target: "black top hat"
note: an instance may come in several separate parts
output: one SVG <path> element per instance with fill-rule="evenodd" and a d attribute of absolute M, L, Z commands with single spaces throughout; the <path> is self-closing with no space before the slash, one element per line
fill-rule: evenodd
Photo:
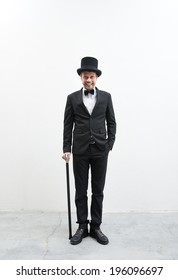
<path fill-rule="evenodd" d="M 77 69 L 77 72 L 79 76 L 82 72 L 87 71 L 95 72 L 96 73 L 98 77 L 102 74 L 101 70 L 98 69 L 98 60 L 96 58 L 90 57 L 84 57 L 83 59 L 82 57 L 81 64 L 81 68 Z"/>

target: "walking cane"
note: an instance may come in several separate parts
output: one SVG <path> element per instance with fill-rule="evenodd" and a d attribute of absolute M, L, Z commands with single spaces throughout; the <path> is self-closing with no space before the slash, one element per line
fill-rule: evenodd
<path fill-rule="evenodd" d="M 67 188 L 67 195 L 68 211 L 68 217 L 69 233 L 69 238 L 70 240 L 72 236 L 72 232 L 71 217 L 71 213 L 70 198 L 70 187 L 69 172 L 69 159 L 70 158 L 66 157 L 66 172 Z"/>

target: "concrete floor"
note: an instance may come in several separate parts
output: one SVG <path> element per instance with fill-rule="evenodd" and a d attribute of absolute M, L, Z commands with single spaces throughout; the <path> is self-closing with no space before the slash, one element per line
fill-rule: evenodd
<path fill-rule="evenodd" d="M 99 259 L 134 260 L 138 259 L 145 260 L 166 260 L 178 260 L 178 212 L 174 213 L 129 213 L 103 214 L 103 224 L 101 228 L 103 232 L 107 235 L 110 241 L 108 245 L 101 245 L 90 237 L 85 238 L 79 245 L 72 246 L 68 239 L 68 225 L 66 213 L 36 212 L 0 212 L 0 260 L 25 260 L 29 259 L 36 260 L 65 260 L 78 259 L 89 260 Z M 73 225 L 73 233 L 77 228 L 75 221 L 75 217 L 74 213 L 72 217 Z"/>

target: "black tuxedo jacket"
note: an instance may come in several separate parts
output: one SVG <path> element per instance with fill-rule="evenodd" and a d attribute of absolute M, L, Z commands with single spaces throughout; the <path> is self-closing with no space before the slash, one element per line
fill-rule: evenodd
<path fill-rule="evenodd" d="M 91 138 L 95 141 L 95 145 L 97 146 L 98 150 L 102 151 L 111 150 L 113 146 L 115 140 L 116 128 L 116 124 L 114 112 L 112 102 L 111 96 L 109 93 L 100 90 L 96 88 L 97 92 L 97 98 L 96 103 L 91 115 L 89 113 L 83 102 L 82 93 L 82 89 L 73 93 L 68 95 L 66 105 L 64 117 L 63 147 L 63 152 L 71 152 L 71 145 L 72 147 L 72 151 L 74 154 L 83 155 L 86 153 L 90 144 Z"/>

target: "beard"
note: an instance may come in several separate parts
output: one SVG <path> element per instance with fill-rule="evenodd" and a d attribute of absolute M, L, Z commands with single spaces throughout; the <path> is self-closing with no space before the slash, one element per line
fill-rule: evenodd
<path fill-rule="evenodd" d="M 93 89 L 95 85 L 94 83 L 87 83 L 83 85 L 85 86 L 84 87 L 87 89 Z"/>

